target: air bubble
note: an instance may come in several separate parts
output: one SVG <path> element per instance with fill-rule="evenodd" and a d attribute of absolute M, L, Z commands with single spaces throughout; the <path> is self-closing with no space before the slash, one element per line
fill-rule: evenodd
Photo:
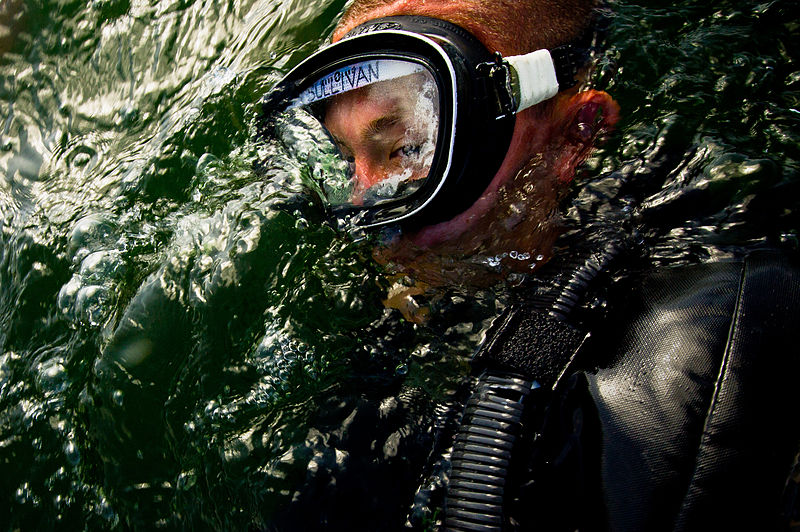
<path fill-rule="evenodd" d="M 120 254 L 116 251 L 97 251 L 87 255 L 81 262 L 80 272 L 81 276 L 90 281 L 96 283 L 111 279 L 117 276 L 122 272 L 123 266 Z"/>
<path fill-rule="evenodd" d="M 196 166 L 196 174 L 201 174 L 219 165 L 220 161 L 217 157 L 209 153 L 204 153 L 198 160 Z"/>
<path fill-rule="evenodd" d="M 103 321 L 105 312 L 110 308 L 110 299 L 106 287 L 95 285 L 91 285 L 82 288 L 78 291 L 75 302 L 75 313 L 79 320 L 89 325 L 94 326 L 100 325 Z"/>
<path fill-rule="evenodd" d="M 55 358 L 47 361 L 40 364 L 38 368 L 39 373 L 38 382 L 43 391 L 48 392 L 55 392 L 62 391 L 66 386 L 66 370 L 63 364 L 63 360 L 59 358 Z"/>
<path fill-rule="evenodd" d="M 81 219 L 76 223 L 71 232 L 69 239 L 69 249 L 73 253 L 82 248 L 92 247 L 90 245 L 94 243 L 98 243 L 106 239 L 112 233 L 112 226 L 102 215 L 94 214 Z"/>
<path fill-rule="evenodd" d="M 80 277 L 78 275 L 74 275 L 60 290 L 57 299 L 57 305 L 60 311 L 64 314 L 69 314 L 73 311 L 73 307 L 77 294 L 81 287 Z"/>
<path fill-rule="evenodd" d="M 72 164 L 77 167 L 83 167 L 91 161 L 92 156 L 88 153 L 84 152 L 80 152 L 75 155 L 72 161 Z"/>
<path fill-rule="evenodd" d="M 416 347 L 411 353 L 413 357 L 420 358 L 424 358 L 430 354 L 431 350 L 430 345 L 424 344 Z"/>
<path fill-rule="evenodd" d="M 112 400 L 115 405 L 119 407 L 123 406 L 124 397 L 124 393 L 120 390 L 114 390 L 111 395 Z"/>
<path fill-rule="evenodd" d="M 67 459 L 69 463 L 73 465 L 77 465 L 80 461 L 81 457 L 80 452 L 77 445 L 73 441 L 69 441 L 64 447 L 64 451 Z"/>
<path fill-rule="evenodd" d="M 30 488 L 28 483 L 26 482 L 16 490 L 15 495 L 15 499 L 17 503 L 21 504 L 25 504 L 31 500 L 31 493 Z"/>

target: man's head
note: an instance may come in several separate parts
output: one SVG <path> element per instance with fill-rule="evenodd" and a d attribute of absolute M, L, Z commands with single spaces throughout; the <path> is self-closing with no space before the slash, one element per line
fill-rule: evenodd
<path fill-rule="evenodd" d="M 398 270 L 432 282 L 462 281 L 471 275 L 461 267 L 466 262 L 501 263 L 504 269 L 529 271 L 547 258 L 558 233 L 558 207 L 579 165 L 588 157 L 598 136 L 613 127 L 618 118 L 618 107 L 606 93 L 575 88 L 558 93 L 556 97 L 517 114 L 512 140 L 501 166 L 483 194 L 473 206 L 451 220 L 424 228 L 377 252 L 379 260 L 395 265 Z M 504 56 L 519 55 L 543 48 L 551 49 L 575 41 L 585 34 L 590 25 L 595 4 L 593 0 L 355 0 L 343 15 L 333 35 L 336 42 L 357 26 L 380 17 L 400 15 L 419 15 L 446 20 L 468 30 L 492 52 L 498 51 Z"/>

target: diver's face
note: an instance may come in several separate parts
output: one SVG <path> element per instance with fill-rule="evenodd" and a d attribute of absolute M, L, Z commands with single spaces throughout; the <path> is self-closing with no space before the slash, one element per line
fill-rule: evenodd
<path fill-rule="evenodd" d="M 371 187 L 387 181 L 394 181 L 395 186 L 403 182 L 419 180 L 428 176 L 434 153 L 438 126 L 438 102 L 433 101 L 431 91 L 424 88 L 425 80 L 416 76 L 408 76 L 415 79 L 392 80 L 378 83 L 331 98 L 326 108 L 325 124 L 344 155 L 354 166 L 354 203 L 361 203 L 364 195 Z"/>

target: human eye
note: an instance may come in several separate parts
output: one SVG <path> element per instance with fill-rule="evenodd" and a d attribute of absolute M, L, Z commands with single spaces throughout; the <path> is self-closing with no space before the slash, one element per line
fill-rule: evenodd
<path fill-rule="evenodd" d="M 390 153 L 390 158 L 403 157 L 408 157 L 420 155 L 419 154 L 421 150 L 421 145 L 417 144 L 404 144 Z"/>

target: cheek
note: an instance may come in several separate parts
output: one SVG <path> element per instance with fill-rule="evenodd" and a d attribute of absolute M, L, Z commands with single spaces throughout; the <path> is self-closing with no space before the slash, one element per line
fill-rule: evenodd
<path fill-rule="evenodd" d="M 554 133 L 554 129 L 549 121 L 541 117 L 537 109 L 531 108 L 524 111 L 518 114 L 516 122 L 509 152 L 519 152 L 527 157 L 534 153 L 538 153 L 544 150 L 545 146 L 551 143 L 551 139 Z"/>

